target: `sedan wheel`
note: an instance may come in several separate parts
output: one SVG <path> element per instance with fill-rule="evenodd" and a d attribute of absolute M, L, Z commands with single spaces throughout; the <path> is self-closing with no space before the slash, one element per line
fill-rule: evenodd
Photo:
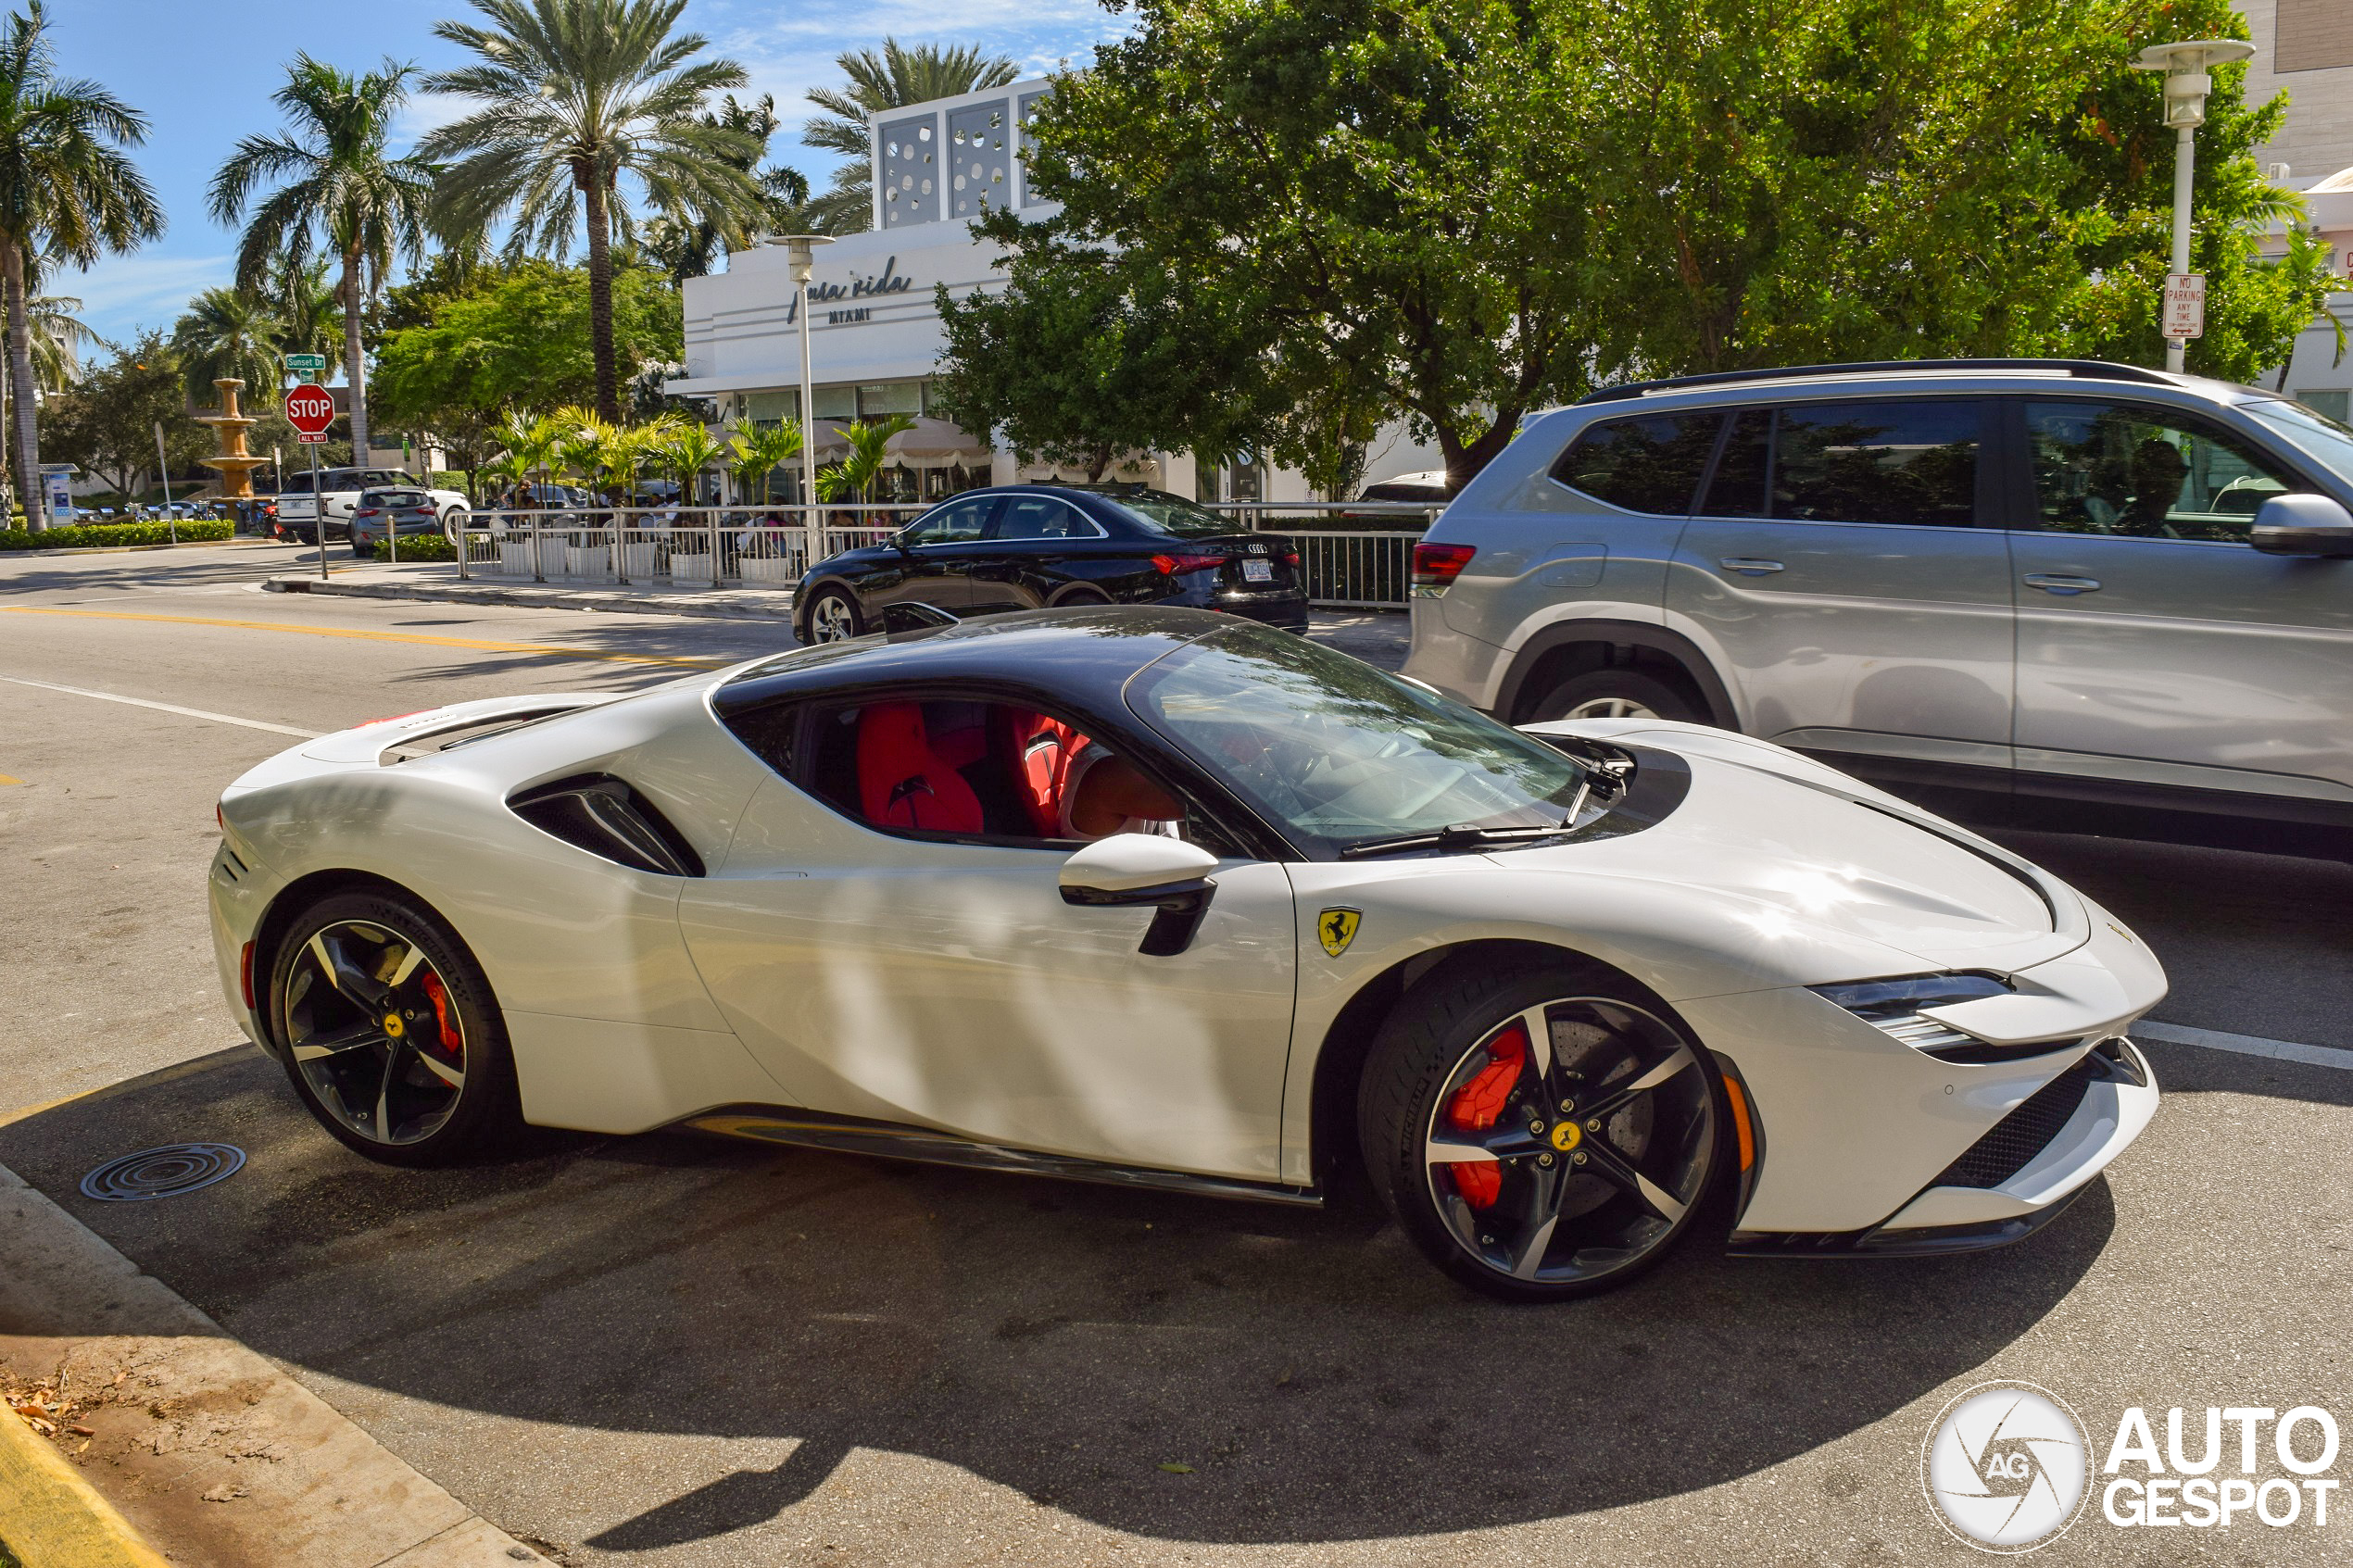
<path fill-rule="evenodd" d="M 1487 1293 L 1522 1300 L 1569 1298 L 1622 1283 L 1656 1262 L 1689 1231 L 1721 1162 L 1721 1091 L 1713 1063 L 1676 1023 L 1616 976 L 1564 969 L 1498 976 L 1467 972 L 1435 994 L 1406 998 L 1368 1062 L 1363 1133 L 1376 1179 L 1408 1232 L 1449 1273 Z"/>
<path fill-rule="evenodd" d="M 809 641 L 814 645 L 855 638 L 861 634 L 861 617 L 856 604 L 839 589 L 829 588 L 820 592 L 812 604 L 809 618 Z"/>
<path fill-rule="evenodd" d="M 373 1158 L 402 1164 L 436 1164 L 473 1150 L 516 1124 L 512 1073 L 500 1019 L 472 956 L 426 911 L 403 899 L 344 894 L 313 906 L 290 929 L 273 972 L 271 1023 L 304 1103 L 338 1139 Z"/>

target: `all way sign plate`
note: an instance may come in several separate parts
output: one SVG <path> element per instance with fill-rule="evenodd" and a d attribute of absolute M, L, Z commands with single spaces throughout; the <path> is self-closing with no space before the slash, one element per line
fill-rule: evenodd
<path fill-rule="evenodd" d="M 2202 336 L 2205 322 L 2206 278 L 2201 274 L 2168 274 L 2164 287 L 2162 319 L 2162 332 L 2167 338 L 2190 339 Z"/>

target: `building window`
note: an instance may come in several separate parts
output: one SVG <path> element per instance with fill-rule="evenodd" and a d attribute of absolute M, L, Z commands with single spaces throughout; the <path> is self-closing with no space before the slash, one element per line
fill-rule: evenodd
<path fill-rule="evenodd" d="M 924 116 L 887 123 L 880 127 L 879 193 L 883 228 L 889 229 L 938 220 L 937 182 L 941 170 L 937 163 L 938 147 L 934 117 Z"/>
<path fill-rule="evenodd" d="M 799 396 L 797 391 L 747 393 L 743 399 L 743 417 L 755 427 L 772 427 L 786 420 L 799 420 Z"/>
<path fill-rule="evenodd" d="M 1265 468 L 1252 454 L 1244 453 L 1231 464 L 1220 466 L 1195 461 L 1196 497 L 1202 502 L 1259 502 L 1265 499 L 1267 486 Z"/>
<path fill-rule="evenodd" d="M 2296 400 L 2313 411 L 2342 424 L 2353 423 L 2353 411 L 2347 405 L 2353 402 L 2353 391 L 2339 389 L 2300 389 L 2294 394 Z"/>
<path fill-rule="evenodd" d="M 851 385 L 812 388 L 812 404 L 815 419 L 819 420 L 854 420 L 858 416 L 857 389 Z"/>
<path fill-rule="evenodd" d="M 2272 69 L 2281 73 L 2353 66 L 2353 10 L 2341 0 L 2277 0 Z"/>
<path fill-rule="evenodd" d="M 857 410 L 860 418 L 872 420 L 896 414 L 918 416 L 922 413 L 923 383 L 908 381 L 863 385 L 857 388 Z"/>
<path fill-rule="evenodd" d="M 1011 205 L 1008 106 L 1004 99 L 951 111 L 948 117 L 947 177 L 952 216 L 970 220 L 991 208 L 1003 208 Z"/>

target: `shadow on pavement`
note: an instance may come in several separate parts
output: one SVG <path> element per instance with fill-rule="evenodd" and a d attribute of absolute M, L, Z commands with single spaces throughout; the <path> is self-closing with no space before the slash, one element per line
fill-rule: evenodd
<path fill-rule="evenodd" d="M 1390 1227 L 1364 1213 L 1300 1211 L 892 1164 L 672 1135 L 619 1139 L 544 1134 L 506 1161 L 439 1173 L 376 1167 L 342 1149 L 300 1111 L 275 1065 L 248 1046 L 0 1127 L 0 1159 L 263 1353 L 419 1400 L 579 1428 L 799 1439 L 781 1466 L 724 1475 L 609 1528 L 592 1545 L 634 1550 L 713 1537 L 772 1518 L 817 1488 L 852 1447 L 932 1456 L 1101 1524 L 1163 1538 L 1230 1543 L 1346 1540 L 1504 1524 L 1602 1509 L 1714 1486 L 1849 1435 L 1996 1355 L 2069 1294 L 2109 1239 L 2114 1217 L 2104 1184 L 2028 1244 L 1977 1258 L 1854 1264 L 1735 1261 L 1693 1248 L 1630 1289 L 1569 1308 L 1509 1308 L 1467 1295 L 1426 1265 Z M 195 1138 L 239 1144 L 251 1162 L 227 1183 L 163 1202 L 98 1205 L 74 1190 L 85 1170 L 121 1151 Z"/>

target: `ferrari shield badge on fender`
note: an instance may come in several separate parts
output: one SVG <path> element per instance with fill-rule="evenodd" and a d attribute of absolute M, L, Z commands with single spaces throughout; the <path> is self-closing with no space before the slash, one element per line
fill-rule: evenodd
<path fill-rule="evenodd" d="M 1323 909 L 1318 918 L 1318 933 L 1322 947 L 1328 956 L 1335 958 L 1341 956 L 1352 943 L 1362 919 L 1361 911 L 1353 909 L 1334 908 Z"/>

